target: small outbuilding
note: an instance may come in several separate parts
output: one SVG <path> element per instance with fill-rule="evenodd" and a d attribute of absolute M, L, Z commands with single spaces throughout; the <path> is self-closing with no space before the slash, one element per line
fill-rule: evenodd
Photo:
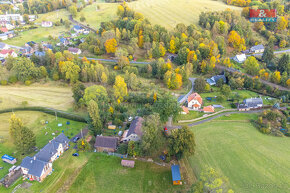
<path fill-rule="evenodd" d="M 171 167 L 172 177 L 173 185 L 182 185 L 181 178 L 180 169 L 179 165 L 172 165 Z"/>
<path fill-rule="evenodd" d="M 1 157 L 4 162 L 11 164 L 15 164 L 17 160 L 15 160 L 17 159 L 6 154 Z"/>
<path fill-rule="evenodd" d="M 129 160 L 122 160 L 121 163 L 122 166 L 127 167 L 134 168 L 135 164 L 135 161 Z"/>
<path fill-rule="evenodd" d="M 95 147 L 96 151 L 101 152 L 115 152 L 117 148 L 118 138 L 114 137 L 104 136 L 97 136 L 96 139 L 94 147 Z"/>

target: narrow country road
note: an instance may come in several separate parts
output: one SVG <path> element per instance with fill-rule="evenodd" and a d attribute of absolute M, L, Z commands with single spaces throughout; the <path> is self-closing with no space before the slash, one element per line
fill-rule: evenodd
<path fill-rule="evenodd" d="M 93 58 L 86 58 L 89 60 L 103 61 L 106 62 L 113 62 L 117 63 L 119 61 L 115 59 L 107 59 Z M 144 62 L 130 61 L 131 64 L 150 64 L 150 62 Z M 84 57 L 79 57 L 81 59 Z"/>
<path fill-rule="evenodd" d="M 191 82 L 192 86 L 190 91 L 184 96 L 180 99 L 177 101 L 181 104 L 187 100 L 188 96 L 192 93 L 193 93 L 194 89 L 194 83 L 196 79 L 197 78 L 189 78 L 189 79 Z"/>

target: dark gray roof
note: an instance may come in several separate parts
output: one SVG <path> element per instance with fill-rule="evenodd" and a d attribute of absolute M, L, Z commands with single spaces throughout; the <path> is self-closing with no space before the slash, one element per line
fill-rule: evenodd
<path fill-rule="evenodd" d="M 69 143 L 69 139 L 62 133 L 61 134 L 56 137 L 56 138 L 52 140 L 46 145 L 35 155 L 37 159 L 48 162 L 52 159 L 50 158 L 57 153 L 57 150 L 59 146 L 59 144 L 62 144 L 63 146 Z"/>
<path fill-rule="evenodd" d="M 262 98 L 253 98 L 249 99 L 245 99 L 243 102 L 243 104 L 247 107 L 257 107 L 259 105 L 263 105 L 263 101 Z"/>
<path fill-rule="evenodd" d="M 22 162 L 20 166 L 24 168 L 28 169 L 28 174 L 35 176 L 40 177 L 43 170 L 46 164 L 47 164 L 49 163 L 36 159 L 34 160 L 33 158 L 26 156 L 28 157 L 25 157 L 22 161 Z"/>
<path fill-rule="evenodd" d="M 250 48 L 252 52 L 253 51 L 263 49 L 264 49 L 264 46 L 262 45 L 257 45 L 255 46 L 254 46 Z"/>
<path fill-rule="evenodd" d="M 54 140 L 57 142 L 62 143 L 64 145 L 69 143 L 69 139 L 67 137 L 64 133 L 61 133 L 61 134 L 57 136 Z"/>
<path fill-rule="evenodd" d="M 218 81 L 219 79 L 223 79 L 224 83 L 226 83 L 226 79 L 225 75 L 217 75 L 212 77 L 208 79 L 207 78 L 207 82 L 211 85 L 215 85 Z"/>
<path fill-rule="evenodd" d="M 51 141 L 46 145 L 35 155 L 37 159 L 47 162 L 48 162 L 52 159 L 50 158 L 57 153 L 57 150 L 59 146 L 59 143 L 53 140 Z"/>
<path fill-rule="evenodd" d="M 114 137 L 102 136 L 97 136 L 96 139 L 94 147 L 96 148 L 98 147 L 102 147 L 116 149 L 117 147 L 118 138 Z"/>
<path fill-rule="evenodd" d="M 0 49 L 2 49 L 7 45 L 5 43 L 0 42 Z"/>
<path fill-rule="evenodd" d="M 142 135 L 142 124 L 144 120 L 142 117 L 136 117 L 132 122 L 130 126 L 129 130 L 126 137 L 130 136 L 132 134 L 137 134 L 140 138 Z"/>

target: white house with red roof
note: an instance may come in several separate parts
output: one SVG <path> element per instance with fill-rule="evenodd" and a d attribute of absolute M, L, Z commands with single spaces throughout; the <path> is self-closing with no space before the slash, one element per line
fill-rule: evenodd
<path fill-rule="evenodd" d="M 17 55 L 14 50 L 8 49 L 4 49 L 0 51 L 0 57 L 3 58 L 7 58 L 8 56 L 17 57 Z"/>
<path fill-rule="evenodd" d="M 195 93 L 191 94 L 188 98 L 188 108 L 194 110 L 199 110 L 201 108 L 202 104 L 203 101 L 201 96 L 197 93 Z"/>

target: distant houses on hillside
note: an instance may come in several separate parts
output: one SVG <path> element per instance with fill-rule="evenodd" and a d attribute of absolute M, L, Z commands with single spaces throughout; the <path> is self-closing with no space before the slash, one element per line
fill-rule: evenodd
<path fill-rule="evenodd" d="M 226 79 L 225 75 L 217 75 L 215 76 L 214 76 L 206 80 L 209 85 L 211 86 L 216 85 L 219 80 L 222 79 L 224 84 L 225 82 L 226 84 Z"/>

